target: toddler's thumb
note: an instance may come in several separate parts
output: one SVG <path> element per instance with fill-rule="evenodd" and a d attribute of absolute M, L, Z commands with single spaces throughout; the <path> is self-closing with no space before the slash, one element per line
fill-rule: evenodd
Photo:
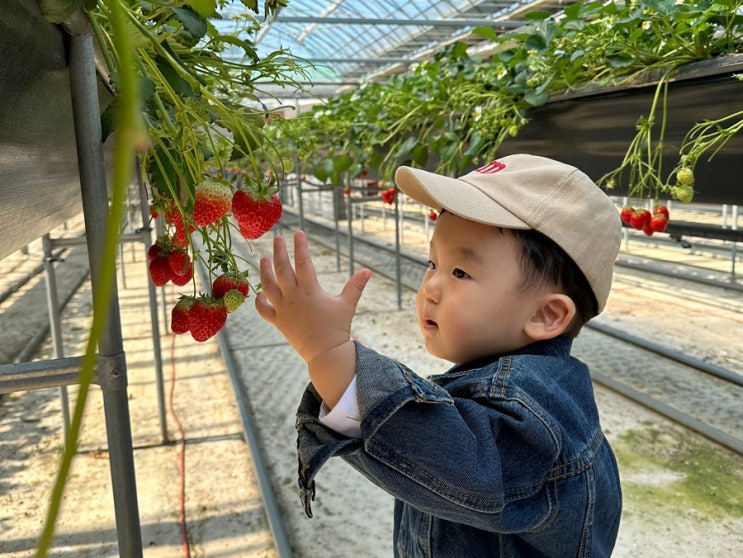
<path fill-rule="evenodd" d="M 355 307 L 360 299 L 364 289 L 372 275 L 371 271 L 367 269 L 362 269 L 354 274 L 345 285 L 341 294 L 341 298 Z"/>

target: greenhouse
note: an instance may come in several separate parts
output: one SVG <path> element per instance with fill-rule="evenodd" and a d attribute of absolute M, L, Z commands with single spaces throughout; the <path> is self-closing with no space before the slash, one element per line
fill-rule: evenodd
<path fill-rule="evenodd" d="M 739 556 L 743 547 L 743 350 L 737 337 L 743 314 L 740 262 L 743 148 L 743 2 L 674 0 L 578 1 L 548 0 L 378 0 L 7 0 L 0 8 L 0 84 L 1 236 L 0 356 L 0 556 L 242 556 L 249 557 L 524 556 Z"/>

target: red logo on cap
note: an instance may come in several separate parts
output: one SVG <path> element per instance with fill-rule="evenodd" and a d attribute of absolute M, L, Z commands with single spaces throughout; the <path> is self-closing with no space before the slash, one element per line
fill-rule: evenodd
<path fill-rule="evenodd" d="M 475 172 L 486 174 L 490 174 L 498 172 L 504 169 L 506 165 L 496 160 L 495 160 L 475 170 Z"/>

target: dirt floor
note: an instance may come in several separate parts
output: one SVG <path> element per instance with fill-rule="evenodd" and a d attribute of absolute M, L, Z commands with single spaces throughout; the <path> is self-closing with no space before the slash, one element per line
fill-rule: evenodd
<path fill-rule="evenodd" d="M 168 441 L 162 439 L 154 368 L 144 261 L 133 261 L 128 250 L 124 252 L 126 281 L 120 276 L 119 289 L 129 380 L 129 396 L 145 557 L 185 557 L 180 517 L 183 503 L 192 556 L 266 558 L 276 556 L 269 533 L 231 385 L 215 340 L 198 345 L 188 336 L 173 337 L 161 327 Z M 743 460 L 602 388 L 595 388 L 605 430 L 619 457 L 625 498 L 624 516 L 614 557 L 676 558 L 680 557 L 733 558 L 743 553 Z M 43 523 L 62 445 L 62 427 L 59 389 L 3 395 L 0 407 L 0 556 L 12 558 L 32 557 Z M 51 557 L 118 556 L 100 390 L 92 388 L 80 445 L 66 493 Z M 296 537 L 332 540 L 352 536 L 363 558 L 392 555 L 387 537 L 391 530 L 385 514 L 392 509 L 389 497 L 377 489 L 364 490 L 365 506 L 322 521 L 332 510 L 322 505 L 333 497 L 342 502 L 349 487 L 363 481 L 354 471 L 337 478 L 324 469 L 318 481 L 323 489 L 316 504 L 317 519 L 301 521 L 296 528 Z M 434 366 L 423 350 L 412 322 L 412 306 L 407 298 L 403 310 L 396 309 L 394 286 L 375 276 L 364 297 L 354 329 L 360 341 L 389 354 L 414 368 Z M 80 354 L 85 344 L 90 310 L 89 292 L 85 289 L 71 300 L 63 319 L 66 355 Z M 622 298 L 620 289 L 607 311 L 611 324 L 630 319 L 638 332 L 651 330 L 631 301 Z M 338 291 L 347 278 L 347 271 L 337 272 L 332 253 L 316 250 L 320 281 L 330 290 Z M 282 446 L 282 463 L 293 486 L 295 462 L 292 456 L 294 441 L 289 424 L 276 443 Z M 690 315 L 687 311 L 670 316 L 667 310 L 662 318 L 677 323 L 663 330 L 680 336 Z M 351 555 L 341 547 L 328 552 L 297 551 L 298 558 L 344 557 Z M 731 338 L 718 354 L 739 364 L 740 345 Z M 712 342 L 713 330 L 732 331 L 707 316 L 704 343 Z M 281 489 L 295 516 L 301 516 L 294 491 Z M 255 243 L 256 254 L 268 251 L 269 240 Z M 376 523 L 343 535 L 344 525 L 360 525 Z M 637 300 L 646 290 L 626 287 L 630 297 Z M 37 357 L 49 358 L 51 347 L 45 346 Z M 185 475 L 179 468 L 185 447 Z M 333 471 L 351 469 L 335 463 Z M 70 389 L 70 401 L 74 404 L 76 389 Z M 166 289 L 170 305 L 175 291 Z M 6 310 L 0 303 L 0 324 Z"/>

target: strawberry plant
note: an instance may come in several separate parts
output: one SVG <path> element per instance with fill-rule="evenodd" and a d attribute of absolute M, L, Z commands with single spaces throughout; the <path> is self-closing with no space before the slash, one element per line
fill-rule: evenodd
<path fill-rule="evenodd" d="M 501 35 L 489 27 L 472 30 L 494 43 L 488 61 L 468 53 L 466 45 L 454 42 L 437 53 L 433 59 L 415 64 L 406 74 L 393 76 L 383 83 L 365 83 L 353 91 L 341 93 L 296 121 L 294 146 L 317 179 L 341 186 L 344 172 L 353 179 L 364 168 L 371 168 L 387 181 L 399 164 L 427 167 L 435 172 L 456 176 L 473 165 L 496 157 L 500 146 L 527 124 L 532 110 L 565 93 L 605 86 L 657 82 L 655 98 L 645 115 L 639 113 L 634 138 L 627 147 L 625 158 L 599 181 L 604 187 L 627 186 L 630 196 L 658 201 L 662 194 L 684 202 L 693 199 L 694 183 L 677 180 L 678 172 L 686 178 L 704 154 L 714 155 L 743 125 L 743 114 L 693 126 L 679 151 L 680 162 L 674 169 L 664 163 L 670 150 L 679 148 L 666 140 L 666 90 L 678 67 L 695 61 L 741 52 L 742 0 L 636 0 L 624 2 L 579 2 L 567 6 L 558 19 L 540 11 L 525 12 L 526 25 Z M 283 141 L 290 141 L 292 131 L 282 130 Z"/>

